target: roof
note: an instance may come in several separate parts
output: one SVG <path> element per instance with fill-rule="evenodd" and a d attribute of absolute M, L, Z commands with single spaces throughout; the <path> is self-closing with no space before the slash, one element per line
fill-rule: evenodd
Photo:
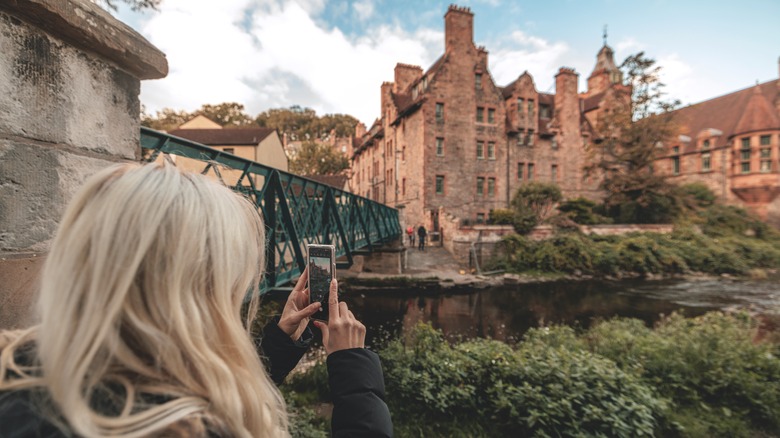
<path fill-rule="evenodd" d="M 340 190 L 344 188 L 346 183 L 348 179 L 348 175 L 309 175 L 305 177 L 307 178 L 323 184 L 336 188 Z"/>
<path fill-rule="evenodd" d="M 275 129 L 269 128 L 232 128 L 230 129 L 177 129 L 170 132 L 171 135 L 183 138 L 206 145 L 220 146 L 233 145 L 237 146 L 244 145 L 249 145 L 254 146 L 258 144 L 271 134 L 275 132 Z"/>
<path fill-rule="evenodd" d="M 780 96 L 780 80 L 774 80 L 679 109 L 673 112 L 680 127 L 680 133 L 695 139 L 700 134 L 711 127 L 724 133 L 718 137 L 713 147 L 719 147 L 727 145 L 731 138 L 737 135 L 759 130 L 780 129 L 780 115 L 776 106 L 772 105 Z M 696 149 L 696 144 L 693 140 L 684 151 Z"/>
<path fill-rule="evenodd" d="M 588 112 L 594 110 L 598 108 L 606 93 L 605 90 L 601 92 L 587 97 L 583 99 L 583 112 Z"/>

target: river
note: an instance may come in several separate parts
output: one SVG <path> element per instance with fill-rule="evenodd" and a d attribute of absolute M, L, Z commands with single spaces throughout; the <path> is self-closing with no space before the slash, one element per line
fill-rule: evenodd
<path fill-rule="evenodd" d="M 650 325 L 666 314 L 679 310 L 688 316 L 696 316 L 712 310 L 727 310 L 746 308 L 763 317 L 766 327 L 773 330 L 780 326 L 780 282 L 773 280 L 696 279 L 698 280 L 562 281 L 504 286 L 455 294 L 432 294 L 430 290 L 420 291 L 407 291 L 374 289 L 365 291 L 346 291 L 344 299 L 357 317 L 367 326 L 367 343 L 378 345 L 383 339 L 397 337 L 419 322 L 429 322 L 449 337 L 485 337 L 512 343 L 519 339 L 529 328 L 554 324 L 562 324 L 587 327 L 599 318 L 626 317 L 638 318 Z"/>

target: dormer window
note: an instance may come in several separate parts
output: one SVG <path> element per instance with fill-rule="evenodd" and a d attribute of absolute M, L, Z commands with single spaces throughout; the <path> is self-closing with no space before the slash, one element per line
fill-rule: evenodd
<path fill-rule="evenodd" d="M 708 139 L 703 141 L 702 146 L 703 149 L 709 149 L 710 147 L 710 139 L 709 141 Z"/>

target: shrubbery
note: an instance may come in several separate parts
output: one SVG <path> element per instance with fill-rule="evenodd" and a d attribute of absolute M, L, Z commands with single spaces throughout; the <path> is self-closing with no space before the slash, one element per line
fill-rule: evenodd
<path fill-rule="evenodd" d="M 652 330 L 636 319 L 616 319 L 600 322 L 581 334 L 564 325 L 530 330 L 514 347 L 497 341 L 480 339 L 448 343 L 440 331 L 422 323 L 406 335 L 406 341 L 394 340 L 381 353 L 385 375 L 387 398 L 397 436 L 487 437 L 492 436 L 619 436 L 744 437 L 780 430 L 780 362 L 778 345 L 755 341 L 757 322 L 746 314 L 727 315 L 716 311 L 690 320 L 674 313 Z M 309 380 L 326 380 L 326 376 L 315 368 L 309 377 L 295 378 L 301 389 L 321 386 Z"/>

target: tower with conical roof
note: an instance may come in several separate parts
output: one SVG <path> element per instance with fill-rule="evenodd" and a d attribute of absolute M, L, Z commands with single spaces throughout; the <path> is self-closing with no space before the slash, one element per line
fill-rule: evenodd
<path fill-rule="evenodd" d="M 604 40 L 603 45 L 597 55 L 597 59 L 596 64 L 592 72 L 587 81 L 587 95 L 592 96 L 604 91 L 614 84 L 621 84 L 623 79 L 622 73 L 616 65 L 614 59 L 614 51 L 607 44 L 606 26 L 603 37 Z"/>

